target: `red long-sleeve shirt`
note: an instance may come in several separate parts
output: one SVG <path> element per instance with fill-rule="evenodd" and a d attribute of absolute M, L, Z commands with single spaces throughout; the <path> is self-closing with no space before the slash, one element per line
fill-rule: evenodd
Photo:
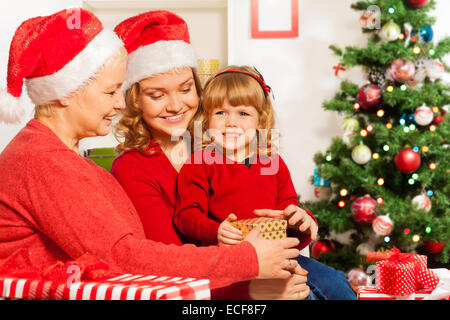
<path fill-rule="evenodd" d="M 109 264 L 113 271 L 140 274 L 152 274 L 206 278 L 210 279 L 212 288 L 229 285 L 234 282 L 252 279 L 258 274 L 258 263 L 256 253 L 250 243 L 246 242 L 239 246 L 228 247 L 224 246 L 196 247 L 190 244 L 182 245 L 168 245 L 146 239 L 139 217 L 132 203 L 118 182 L 107 171 L 69 149 L 49 128 L 35 120 L 31 120 L 16 136 L 0 155 L 0 264 L 19 249 L 28 249 L 31 253 L 32 263 L 39 265 L 75 259 L 87 252 L 97 256 Z"/>
<path fill-rule="evenodd" d="M 279 155 L 275 155 L 271 158 L 255 156 L 249 165 L 233 161 L 211 147 L 210 149 L 194 153 L 180 171 L 178 178 L 178 192 L 174 217 L 175 225 L 182 233 L 191 238 L 201 240 L 204 245 L 217 244 L 217 233 L 220 223 L 225 220 L 230 213 L 234 213 L 238 219 L 255 218 L 254 209 L 274 209 L 283 210 L 290 205 L 298 205 L 296 192 L 287 166 Z M 300 241 L 299 250 L 310 244 L 311 239 L 308 235 L 297 232 Z M 313 218 L 312 213 L 308 212 Z"/>
<path fill-rule="evenodd" d="M 173 167 L 169 160 L 159 147 L 155 145 L 155 153 L 144 155 L 137 150 L 133 150 L 126 152 L 115 159 L 112 166 L 111 172 L 121 185 L 132 201 L 137 211 L 142 222 L 146 237 L 155 241 L 171 244 L 180 245 L 193 239 L 188 239 L 178 232 L 173 223 L 173 216 L 175 205 L 178 172 Z M 248 282 L 239 282 L 229 286 L 212 290 L 212 299 L 249 299 Z"/>

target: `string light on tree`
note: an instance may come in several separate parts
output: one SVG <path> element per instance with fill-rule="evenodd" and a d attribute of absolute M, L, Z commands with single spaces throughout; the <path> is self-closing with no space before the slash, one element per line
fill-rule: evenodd
<path fill-rule="evenodd" d="M 393 127 L 392 123 L 388 122 L 387 124 L 386 122 L 386 127 L 387 129 L 391 129 Z"/>
<path fill-rule="evenodd" d="M 413 234 L 412 241 L 417 243 L 418 242 L 420 241 L 420 236 L 417 234 L 415 234 L 414 236 Z"/>
<path fill-rule="evenodd" d="M 340 196 L 343 197 L 347 196 L 348 194 L 348 190 L 344 188 L 340 190 Z"/>
<path fill-rule="evenodd" d="M 429 168 L 432 170 L 435 170 L 437 166 L 436 163 L 433 162 L 429 164 Z"/>
<path fill-rule="evenodd" d="M 385 182 L 383 178 L 379 178 L 377 181 L 377 184 L 381 186 L 384 185 L 384 181 Z"/>
<path fill-rule="evenodd" d="M 373 153 L 372 158 L 376 160 L 379 159 L 379 154 L 377 153 Z"/>
<path fill-rule="evenodd" d="M 390 85 L 386 87 L 386 91 L 392 93 L 394 91 L 394 87 L 391 85 Z"/>

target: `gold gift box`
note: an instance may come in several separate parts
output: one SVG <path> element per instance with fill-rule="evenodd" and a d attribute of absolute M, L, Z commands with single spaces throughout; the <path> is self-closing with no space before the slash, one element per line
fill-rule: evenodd
<path fill-rule="evenodd" d="M 220 63 L 218 59 L 197 59 L 198 69 L 198 75 L 202 86 L 203 88 L 205 84 L 211 75 L 215 73 L 219 68 Z"/>
<path fill-rule="evenodd" d="M 286 237 L 287 221 L 285 220 L 272 218 L 261 217 L 257 218 L 247 219 L 235 221 L 231 223 L 233 226 L 243 232 L 243 237 L 245 237 L 253 228 L 258 227 L 260 230 L 262 237 L 266 239 L 280 239 Z"/>

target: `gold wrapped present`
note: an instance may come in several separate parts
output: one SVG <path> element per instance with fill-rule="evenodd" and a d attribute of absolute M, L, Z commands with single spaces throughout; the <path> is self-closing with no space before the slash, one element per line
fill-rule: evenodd
<path fill-rule="evenodd" d="M 261 232 L 261 236 L 266 239 L 280 239 L 286 237 L 287 221 L 286 220 L 271 218 L 261 217 L 256 218 L 235 221 L 231 223 L 236 228 L 243 232 L 243 237 L 245 237 L 253 228 L 258 227 Z"/>
<path fill-rule="evenodd" d="M 286 230 L 276 230 L 278 231 L 266 232 L 261 233 L 261 236 L 264 238 L 269 240 L 286 238 Z"/>

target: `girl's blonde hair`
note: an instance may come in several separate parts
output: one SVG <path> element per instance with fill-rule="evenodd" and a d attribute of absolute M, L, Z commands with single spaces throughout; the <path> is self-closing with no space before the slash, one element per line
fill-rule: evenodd
<path fill-rule="evenodd" d="M 146 123 L 143 117 L 143 113 L 138 103 L 138 99 L 141 93 L 141 88 L 139 82 L 135 82 L 125 93 L 125 98 L 126 108 L 121 113 L 121 118 L 113 130 L 114 134 L 119 141 L 123 137 L 123 142 L 118 144 L 115 149 L 118 154 L 131 150 L 136 149 L 145 154 L 154 154 L 157 149 L 157 144 L 148 145 L 153 138 L 149 127 Z M 195 69 L 191 68 L 198 97 L 201 97 L 202 89 L 201 82 Z M 199 112 L 198 109 L 196 114 Z"/>
<path fill-rule="evenodd" d="M 202 141 L 201 146 L 197 144 L 194 149 L 204 148 L 212 143 L 205 134 L 209 127 L 209 119 L 214 109 L 224 105 L 226 99 L 231 106 L 237 106 L 242 105 L 255 107 L 259 115 L 259 127 L 257 130 L 257 153 L 270 156 L 274 151 L 272 132 L 274 126 L 274 112 L 271 100 L 268 93 L 264 88 L 265 84 L 262 79 L 262 83 L 251 76 L 244 73 L 249 73 L 257 78 L 263 79 L 260 73 L 253 68 L 246 66 L 234 66 L 232 65 L 224 68 L 212 75 L 205 84 L 203 93 L 197 115 L 192 121 L 202 121 L 202 137 L 196 137 L 195 141 Z M 229 72 L 230 70 L 243 71 L 243 73 L 237 72 Z"/>

